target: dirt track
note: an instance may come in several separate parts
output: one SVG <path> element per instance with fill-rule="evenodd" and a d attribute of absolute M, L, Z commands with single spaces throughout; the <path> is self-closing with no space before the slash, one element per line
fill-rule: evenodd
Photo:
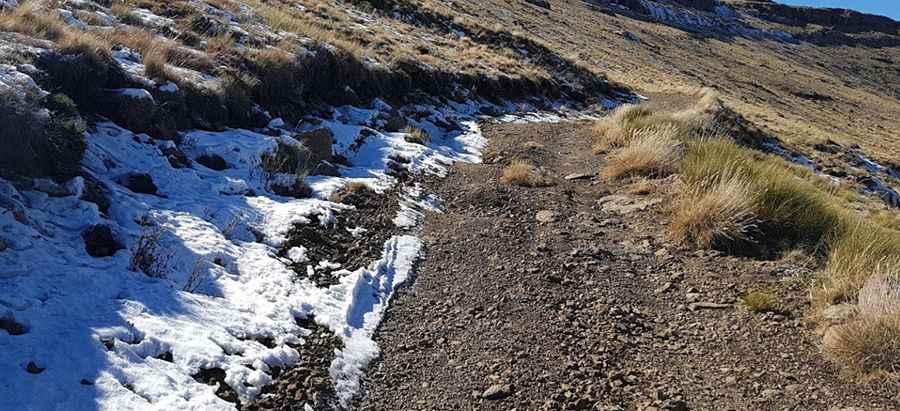
<path fill-rule="evenodd" d="M 491 142 L 482 165 L 459 165 L 448 178 L 430 183 L 430 189 L 445 201 L 446 213 L 429 215 L 421 234 L 429 249 L 413 284 L 399 293 L 375 338 L 383 351 L 381 360 L 371 365 L 358 408 L 368 410 L 507 409 L 832 410 L 849 409 L 880 410 L 900 409 L 897 387 L 862 387 L 840 379 L 817 351 L 816 338 L 804 321 L 807 283 L 813 273 L 792 261 L 758 261 L 684 249 L 669 243 L 665 231 L 668 180 L 657 181 L 639 190 L 634 186 L 611 186 L 592 177 L 567 180 L 574 173 L 596 174 L 603 158 L 591 154 L 584 123 L 485 125 L 485 133 Z M 527 188 L 504 185 L 498 180 L 503 168 L 512 158 L 528 158 L 557 183 L 549 188 Z M 750 289 L 769 289 L 779 295 L 782 309 L 777 313 L 752 314 L 740 305 L 740 296 Z"/>

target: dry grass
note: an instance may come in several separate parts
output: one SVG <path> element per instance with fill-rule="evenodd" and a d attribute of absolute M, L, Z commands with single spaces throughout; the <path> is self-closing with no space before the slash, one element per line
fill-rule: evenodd
<path fill-rule="evenodd" d="M 742 298 L 743 305 L 750 311 L 756 313 L 760 313 L 773 311 L 777 309 L 779 305 L 777 297 L 773 294 L 767 291 L 751 291 Z"/>
<path fill-rule="evenodd" d="M 745 179 L 735 176 L 725 180 L 721 180 L 711 186 L 705 182 L 696 186 L 684 184 L 670 228 L 674 238 L 691 243 L 700 248 L 726 247 L 736 243 L 752 241 L 750 234 L 756 227 L 758 222 L 755 209 L 756 194 L 751 184 Z"/>
<path fill-rule="evenodd" d="M 826 332 L 822 347 L 827 358 L 840 366 L 851 376 L 865 379 L 880 378 L 900 380 L 900 264 L 900 260 L 896 260 L 889 264 L 882 264 L 877 267 L 878 271 L 869 278 L 866 284 L 859 292 L 859 310 L 857 316 L 846 323 L 832 327 Z"/>
<path fill-rule="evenodd" d="M 601 171 L 601 175 L 610 179 L 618 179 L 631 176 L 644 175 L 659 177 L 668 175 L 676 170 L 678 161 L 681 155 L 681 144 L 676 137 L 678 133 L 677 129 L 670 125 L 666 125 L 638 130 L 633 133 L 633 139 L 624 147 L 614 152 L 609 158 L 606 167 Z"/>
<path fill-rule="evenodd" d="M 543 177 L 537 168 L 527 161 L 519 159 L 511 162 L 503 171 L 501 179 L 503 183 L 527 187 L 542 187 L 552 185 L 550 181 Z"/>
<path fill-rule="evenodd" d="M 335 193 L 329 198 L 329 201 L 337 203 L 352 204 L 356 203 L 374 192 L 367 184 L 359 182 L 351 182 Z"/>
<path fill-rule="evenodd" d="M 856 219 L 842 223 L 846 228 L 842 230 L 830 241 L 827 268 L 813 289 L 813 296 L 816 307 L 822 307 L 833 304 L 856 300 L 859 292 L 872 275 L 884 267 L 900 267 L 900 232 L 880 227 L 861 219 Z"/>
<path fill-rule="evenodd" d="M 0 30 L 22 33 L 33 37 L 51 40 L 61 39 L 68 29 L 65 23 L 53 12 L 48 12 L 44 9 L 45 5 L 41 2 L 37 1 L 28 1 L 22 3 L 20 6 L 7 13 L 0 14 Z"/>
<path fill-rule="evenodd" d="M 424 130 L 418 127 L 408 126 L 403 131 L 405 134 L 404 138 L 406 142 L 427 146 L 430 142 L 431 138 L 429 134 Z"/>

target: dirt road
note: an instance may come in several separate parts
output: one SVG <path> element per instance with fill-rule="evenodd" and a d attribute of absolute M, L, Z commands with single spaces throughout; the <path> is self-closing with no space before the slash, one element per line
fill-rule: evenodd
<path fill-rule="evenodd" d="M 802 318 L 806 311 L 806 287 L 813 273 L 796 260 L 759 261 L 682 248 L 667 241 L 666 228 L 669 180 L 613 186 L 594 177 L 603 157 L 592 155 L 585 123 L 486 125 L 485 134 L 491 141 L 483 164 L 457 166 L 448 178 L 430 183 L 430 189 L 443 199 L 446 213 L 429 215 L 422 232 L 428 251 L 414 283 L 399 293 L 375 338 L 384 353 L 370 368 L 357 408 L 367 410 L 555 409 L 722 410 L 900 410 L 897 386 L 859 386 L 839 378 L 818 352 L 817 339 Z M 527 158 L 556 183 L 543 189 L 512 186 L 499 182 L 503 167 L 513 158 Z M 740 296 L 753 289 L 768 289 L 781 299 L 777 312 L 751 313 L 740 304 Z"/>

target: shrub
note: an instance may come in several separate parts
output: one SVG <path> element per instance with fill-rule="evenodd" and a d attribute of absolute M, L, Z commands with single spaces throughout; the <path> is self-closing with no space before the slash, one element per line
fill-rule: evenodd
<path fill-rule="evenodd" d="M 427 146 L 430 141 L 430 136 L 427 132 L 420 128 L 411 126 L 407 126 L 403 131 L 405 134 L 404 138 L 406 142 Z"/>
<path fill-rule="evenodd" d="M 504 169 L 502 174 L 501 181 L 507 184 L 512 184 L 527 187 L 539 187 L 552 185 L 552 183 L 541 176 L 540 172 L 531 164 L 524 160 L 513 160 L 511 164 Z"/>
<path fill-rule="evenodd" d="M 659 177 L 667 175 L 675 171 L 681 152 L 681 145 L 675 137 L 678 131 L 673 126 L 662 126 L 634 131 L 634 137 L 625 147 L 620 149 L 611 155 L 606 166 L 601 173 L 604 177 L 612 179 L 638 175 L 647 175 Z"/>
<path fill-rule="evenodd" d="M 750 183 L 745 179 L 735 176 L 728 180 L 720 181 L 708 189 L 705 182 L 693 187 L 686 185 L 682 189 L 671 227 L 672 234 L 677 239 L 691 243 L 700 248 L 728 248 L 738 244 L 752 241 L 751 234 L 758 222 L 754 206 L 755 194 Z"/>
<path fill-rule="evenodd" d="M 142 228 L 141 233 L 137 241 L 131 250 L 132 254 L 129 264 L 128 269 L 135 272 L 139 271 L 153 278 L 166 278 L 166 272 L 168 263 L 172 256 L 172 253 L 167 254 L 162 251 L 160 242 L 167 231 L 161 227 L 153 225 L 145 218 L 141 223 Z"/>

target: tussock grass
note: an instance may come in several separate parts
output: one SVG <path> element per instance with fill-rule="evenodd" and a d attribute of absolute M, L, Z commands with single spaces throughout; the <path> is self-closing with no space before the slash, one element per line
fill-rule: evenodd
<path fill-rule="evenodd" d="M 537 168 L 525 160 L 518 159 L 511 162 L 511 164 L 504 169 L 501 177 L 501 181 L 507 184 L 516 185 L 526 187 L 542 187 L 551 185 L 552 183 L 543 177 Z"/>
<path fill-rule="evenodd" d="M 0 13 L 0 30 L 15 32 L 28 35 L 33 37 L 51 40 L 61 39 L 68 29 L 65 23 L 57 16 L 55 12 L 48 12 L 43 10 L 44 4 L 38 1 L 27 1 L 7 13 Z"/>
<path fill-rule="evenodd" d="M 609 179 L 617 179 L 639 175 L 647 175 L 657 177 L 665 176 L 675 171 L 681 154 L 681 143 L 677 140 L 678 129 L 671 125 L 664 125 L 638 130 L 633 133 L 633 139 L 624 147 L 614 152 L 609 158 L 607 165 L 600 174 Z"/>
<path fill-rule="evenodd" d="M 756 313 L 770 312 L 777 309 L 779 304 L 777 297 L 773 294 L 767 291 L 761 291 L 752 291 L 746 294 L 742 299 L 744 306 L 750 311 Z"/>
<path fill-rule="evenodd" d="M 670 227 L 673 237 L 701 248 L 720 248 L 752 241 L 751 233 L 757 226 L 758 220 L 754 205 L 757 194 L 749 181 L 739 176 L 732 176 L 731 178 L 711 184 L 705 181 L 696 186 L 687 185 L 681 190 L 677 208 Z"/>

